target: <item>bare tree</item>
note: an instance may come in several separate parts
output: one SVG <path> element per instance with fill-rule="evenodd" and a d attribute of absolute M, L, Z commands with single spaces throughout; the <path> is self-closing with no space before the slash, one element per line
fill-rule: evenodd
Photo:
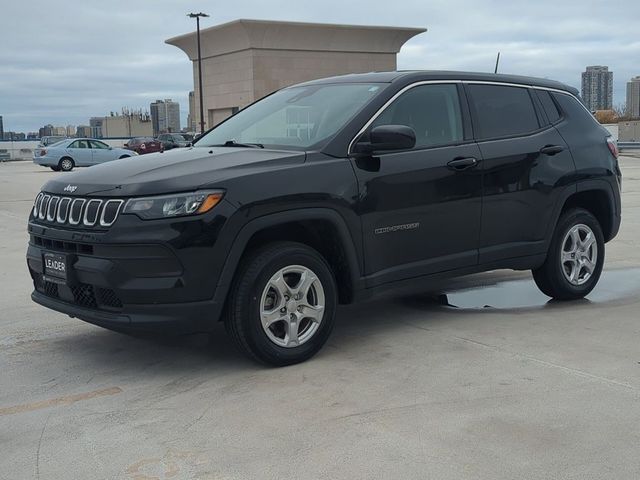
<path fill-rule="evenodd" d="M 617 119 L 618 122 L 623 121 L 630 120 L 631 118 L 630 112 L 629 112 L 626 104 L 624 103 L 620 103 L 615 106 L 614 106 L 613 110 Z"/>

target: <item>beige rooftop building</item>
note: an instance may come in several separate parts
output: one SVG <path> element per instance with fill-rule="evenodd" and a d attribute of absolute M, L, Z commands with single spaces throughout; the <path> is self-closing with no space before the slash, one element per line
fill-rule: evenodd
<path fill-rule="evenodd" d="M 205 120 L 207 129 L 212 127 L 239 109 L 276 90 L 289 85 L 323 77 L 345 74 L 397 70 L 396 56 L 403 44 L 427 29 L 306 23 L 254 20 L 237 20 L 232 22 L 201 30 L 201 41 Z M 176 46 L 185 52 L 193 63 L 193 70 L 195 98 L 195 124 L 199 125 L 199 100 L 196 32 L 165 40 L 168 44 Z"/>

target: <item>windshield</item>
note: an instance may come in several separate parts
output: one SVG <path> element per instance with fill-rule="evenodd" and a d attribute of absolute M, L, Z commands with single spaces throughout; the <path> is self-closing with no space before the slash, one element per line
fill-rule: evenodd
<path fill-rule="evenodd" d="M 212 146 L 232 143 L 243 144 L 258 144 L 274 148 L 307 149 L 333 136 L 371 99 L 383 88 L 380 84 L 321 84 L 308 86 L 293 87 L 281 90 L 246 108 L 215 128 L 198 140 L 196 146 Z"/>

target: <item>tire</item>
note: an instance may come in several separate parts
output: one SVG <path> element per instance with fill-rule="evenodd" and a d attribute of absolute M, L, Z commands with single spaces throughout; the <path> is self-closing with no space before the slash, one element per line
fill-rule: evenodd
<path fill-rule="evenodd" d="M 583 298 L 591 292 L 599 280 L 603 268 L 605 253 L 604 238 L 601 227 L 597 219 L 587 210 L 576 208 L 563 213 L 558 221 L 545 262 L 541 267 L 533 271 L 533 277 L 540 290 L 546 295 L 558 300 L 573 300 Z"/>
<path fill-rule="evenodd" d="M 129 158 L 132 156 L 128 155 L 123 155 L 118 158 L 120 159 Z"/>
<path fill-rule="evenodd" d="M 60 171 L 60 167 L 58 166 L 51 166 L 50 169 L 56 172 Z"/>
<path fill-rule="evenodd" d="M 60 159 L 58 166 L 59 170 L 67 172 L 70 171 L 74 168 L 75 164 L 72 158 L 68 157 L 64 157 Z"/>
<path fill-rule="evenodd" d="M 273 366 L 285 366 L 305 361 L 317 353 L 328 339 L 334 324 L 337 299 L 336 283 L 332 271 L 323 257 L 315 250 L 303 244 L 291 242 L 275 242 L 252 252 L 242 261 L 228 297 L 225 313 L 225 326 L 228 333 L 242 352 L 256 361 Z M 299 297 L 295 294 L 299 287 L 308 293 Z M 263 326 L 263 317 L 273 322 L 269 327 Z M 299 334 L 296 343 L 294 331 Z"/>

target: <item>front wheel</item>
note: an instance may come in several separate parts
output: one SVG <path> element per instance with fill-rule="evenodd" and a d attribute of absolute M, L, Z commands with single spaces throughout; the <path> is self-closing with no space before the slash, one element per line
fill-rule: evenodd
<path fill-rule="evenodd" d="M 591 292 L 599 280 L 603 268 L 605 251 L 604 238 L 601 227 L 597 219 L 587 210 L 577 208 L 565 212 L 559 219 L 545 262 L 540 268 L 533 271 L 534 280 L 542 292 L 555 299 L 562 300 L 569 300 L 582 298 Z"/>
<path fill-rule="evenodd" d="M 290 242 L 275 242 L 250 254 L 242 263 L 231 290 L 225 315 L 225 327 L 240 349 L 251 358 L 273 366 L 283 366 L 305 361 L 317 353 L 325 343 L 333 327 L 337 300 L 336 282 L 330 268 L 324 258 L 315 250 L 303 244 Z"/>

